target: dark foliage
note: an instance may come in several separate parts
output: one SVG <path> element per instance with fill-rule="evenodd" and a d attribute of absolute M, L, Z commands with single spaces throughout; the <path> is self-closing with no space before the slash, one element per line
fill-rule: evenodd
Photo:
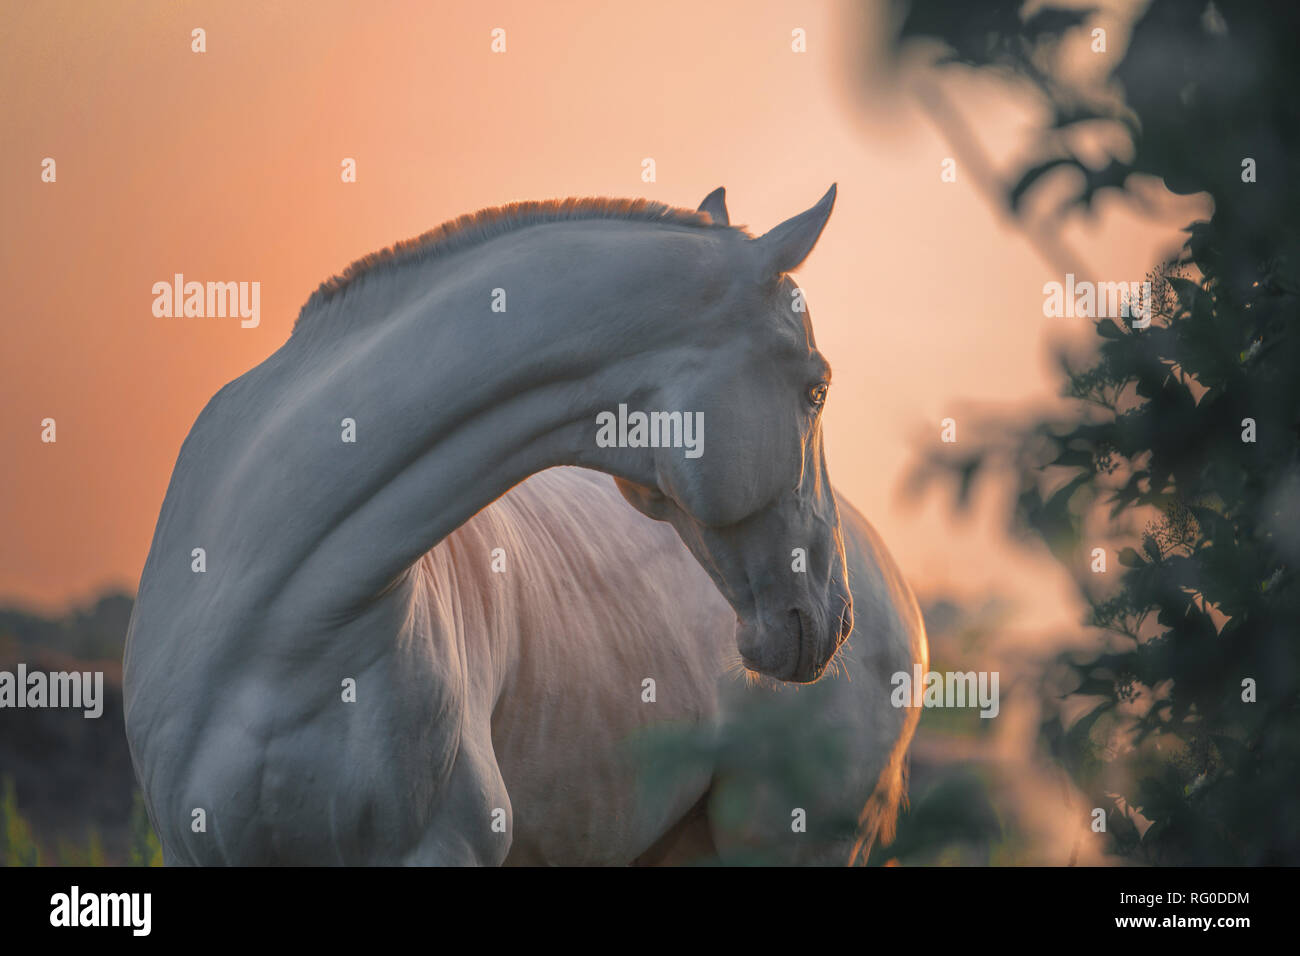
<path fill-rule="evenodd" d="M 1087 208 L 1101 190 L 1127 190 L 1135 173 L 1158 177 L 1175 194 L 1208 193 L 1215 205 L 1211 220 L 1191 224 L 1182 256 L 1153 274 L 1153 318 L 1149 329 L 1102 319 L 1096 354 L 1081 368 L 1061 358 L 1066 391 L 1078 409 L 1063 420 L 985 422 L 974 451 L 932 456 L 917 474 L 955 477 L 961 500 L 983 469 L 1009 466 L 1018 478 L 1018 526 L 1042 537 L 1072 570 L 1107 641 L 1099 651 L 1061 659 L 1071 701 L 1043 725 L 1044 741 L 1098 807 L 1107 808 L 1113 850 L 1150 863 L 1300 864 L 1300 590 L 1300 337 L 1298 333 L 1300 173 L 1297 162 L 1300 80 L 1294 54 L 1300 11 L 1295 5 L 1253 2 L 1210 4 L 1156 0 L 1142 14 L 1111 75 L 1123 91 L 1123 106 L 1066 88 L 1052 76 L 1051 52 L 1069 30 L 1090 31 L 1089 12 L 1042 9 L 1026 21 L 1018 4 L 916 2 L 904 22 L 901 39 L 940 38 L 951 48 L 950 60 L 1027 79 L 1053 111 L 1045 152 L 1005 189 L 1008 208 L 1018 214 L 1028 197 L 1067 168 L 1081 184 L 1075 203 Z M 1121 123 L 1133 137 L 1134 155 L 1097 169 L 1062 150 L 1060 131 L 1101 120 Z M 1088 552 L 1105 544 L 1113 565 L 1106 574 L 1091 574 Z M 1242 175 L 1246 159 L 1255 161 L 1256 182 Z"/>
<path fill-rule="evenodd" d="M 103 671 L 102 715 L 87 719 L 80 710 L 64 708 L 9 709 L 0 723 L 0 828 L 9 832 L 9 839 L 0 837 L 0 865 L 37 862 L 87 863 L 122 860 L 129 852 L 152 860 L 151 832 L 146 818 L 141 829 L 137 822 L 139 798 L 125 736 L 120 672 L 124 638 L 133 603 L 125 594 L 106 594 L 87 607 L 72 609 L 59 617 L 45 617 L 15 609 L 0 609 L 0 669 L 14 673 L 21 662 L 34 671 Z"/>

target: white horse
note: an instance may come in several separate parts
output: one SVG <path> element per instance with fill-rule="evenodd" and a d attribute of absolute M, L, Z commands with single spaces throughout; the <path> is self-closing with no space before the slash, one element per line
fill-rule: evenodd
<path fill-rule="evenodd" d="M 124 659 L 125 721 L 134 763 L 168 863 L 487 863 L 614 864 L 699 858 L 850 862 L 891 832 L 904 786 L 904 757 L 918 714 L 890 706 L 890 675 L 927 662 L 923 626 L 913 597 L 866 520 L 837 504 L 826 474 L 819 423 L 830 374 L 790 277 L 814 246 L 832 210 L 834 187 L 819 204 L 756 240 L 730 225 L 719 189 L 695 213 L 643 201 L 585 200 L 521 204 L 466 217 L 357 263 L 311 297 L 286 345 L 212 398 L 182 446 L 141 581 Z M 755 736 L 769 730 L 778 759 L 835 744 L 834 780 L 746 772 Z M 641 744 L 687 729 L 697 760 Z"/>

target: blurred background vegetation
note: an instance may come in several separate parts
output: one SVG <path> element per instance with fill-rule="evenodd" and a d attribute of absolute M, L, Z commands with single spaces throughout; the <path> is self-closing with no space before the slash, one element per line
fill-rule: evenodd
<path fill-rule="evenodd" d="M 14 609 L 0 609 L 0 670 L 13 671 L 20 660 L 32 669 L 53 671 L 76 670 L 104 671 L 103 715 L 87 720 L 79 712 L 55 709 L 16 709 L 7 711 L 0 735 L 0 865 L 161 865 L 161 852 L 136 786 L 124 732 L 121 689 L 121 657 L 133 599 L 114 592 L 60 617 L 50 618 Z"/>
<path fill-rule="evenodd" d="M 998 189 L 1005 211 L 1018 218 L 1041 192 L 1065 186 L 1072 194 L 1059 216 L 1089 207 L 1105 192 L 1133 198 L 1151 176 L 1174 194 L 1206 193 L 1214 201 L 1212 218 L 1188 224 L 1185 248 L 1152 275 L 1155 314 L 1149 329 L 1102 319 L 1090 355 L 1060 355 L 1062 390 L 1072 409 L 1063 415 L 982 420 L 960 445 L 929 453 L 915 472 L 919 489 L 935 478 L 948 479 L 960 507 L 985 473 L 1012 474 L 1017 532 L 1042 540 L 1075 577 L 1099 636 L 1091 646 L 1065 654 L 1043 674 L 1041 743 L 1093 805 L 1107 810 L 1107 851 L 1142 864 L 1294 864 L 1300 861 L 1300 687 L 1296 563 L 1300 558 L 1300 344 L 1297 331 L 1300 108 L 1295 48 L 1300 12 L 1294 4 L 1154 2 L 1144 6 L 1104 85 L 1080 88 L 1062 76 L 1064 42 L 1094 36 L 1094 8 L 924 1 L 911 4 L 901 21 L 900 45 L 937 41 L 943 51 L 931 68 L 988 70 L 1030 88 L 1049 110 L 1038 153 Z M 1131 147 L 1101 162 L 1076 147 L 1098 124 L 1123 130 Z M 1104 546 L 1114 568 L 1093 574 L 1092 548 Z"/>

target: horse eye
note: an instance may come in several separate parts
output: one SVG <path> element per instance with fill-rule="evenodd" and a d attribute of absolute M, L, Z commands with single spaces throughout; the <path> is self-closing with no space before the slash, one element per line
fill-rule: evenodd
<path fill-rule="evenodd" d="M 826 400 L 828 389 L 828 385 L 823 382 L 815 385 L 810 388 L 808 394 L 809 400 L 812 406 L 816 408 L 823 406 Z"/>

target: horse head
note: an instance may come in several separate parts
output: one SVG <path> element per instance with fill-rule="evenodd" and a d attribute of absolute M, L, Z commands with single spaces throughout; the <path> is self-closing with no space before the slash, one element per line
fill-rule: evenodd
<path fill-rule="evenodd" d="M 692 358 L 669 368 L 663 396 L 678 407 L 701 411 L 708 430 L 708 447 L 694 459 L 666 447 L 654 450 L 653 478 L 640 482 L 621 475 L 617 480 L 624 497 L 643 514 L 670 523 L 737 613 L 737 646 L 745 667 L 776 679 L 806 683 L 818 679 L 853 627 L 853 604 L 848 582 L 840 518 L 828 477 L 822 439 L 822 416 L 830 383 L 830 366 L 817 348 L 801 291 L 788 274 L 809 256 L 831 214 L 836 192 L 834 185 L 816 205 L 757 238 L 727 244 L 727 278 L 705 277 L 709 292 L 678 333 L 688 337 Z M 699 207 L 718 223 L 729 222 L 721 188 Z"/>

